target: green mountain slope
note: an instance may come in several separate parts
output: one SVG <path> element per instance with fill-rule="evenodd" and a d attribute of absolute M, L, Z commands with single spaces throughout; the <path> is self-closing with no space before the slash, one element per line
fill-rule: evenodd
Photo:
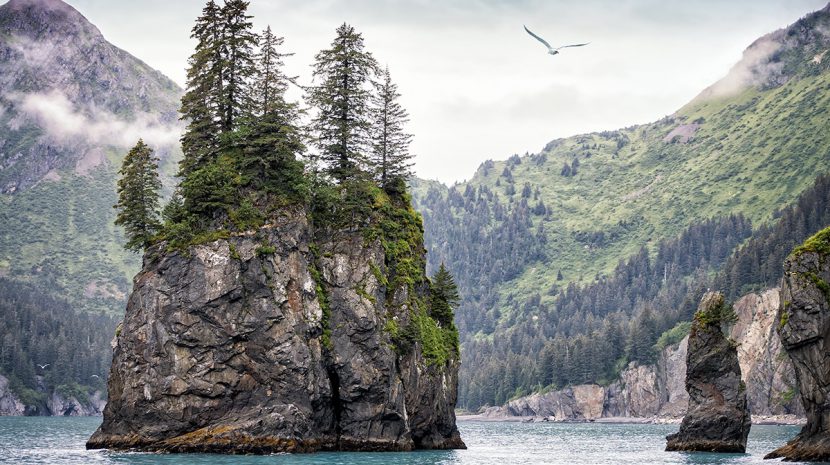
<path fill-rule="evenodd" d="M 120 314 L 141 258 L 122 250 L 122 234 L 114 225 L 115 181 L 122 157 L 141 136 L 160 154 L 168 183 L 179 154 L 178 144 L 179 126 L 177 112 L 181 90 L 177 85 L 136 58 L 107 42 L 100 31 L 69 5 L 59 0 L 12 0 L 0 7 L 0 225 L 0 276 L 35 283 L 41 290 L 68 300 L 76 309 Z"/>
<path fill-rule="evenodd" d="M 757 226 L 774 220 L 773 213 L 791 202 L 815 180 L 817 174 L 830 171 L 830 53 L 830 5 L 788 27 L 759 39 L 747 49 L 743 59 L 721 80 L 675 114 L 651 124 L 554 140 L 541 153 L 483 163 L 470 181 L 448 188 L 435 183 L 414 182 L 415 200 L 424 216 L 427 242 L 433 267 L 445 260 L 465 290 L 464 301 L 458 314 L 464 347 L 493 358 L 508 359 L 511 352 L 528 353 L 557 332 L 570 331 L 564 325 L 567 315 L 538 310 L 554 307 L 570 283 L 587 284 L 615 276 L 619 261 L 645 253 L 658 254 L 660 241 L 673 238 L 704 220 L 740 214 Z M 595 323 L 584 318 L 602 303 L 590 300 L 567 308 L 584 316 L 579 324 L 591 329 Z M 688 280 L 690 276 L 672 272 L 674 262 L 664 261 L 663 281 Z M 509 349 L 473 345 L 474 341 L 489 341 L 512 338 Z M 512 330 L 523 325 L 541 326 L 539 340 Z M 634 315 L 637 300 L 631 300 L 619 310 L 623 319 Z M 461 382 L 481 367 L 466 365 Z M 706 262 L 708 273 L 714 271 L 721 261 Z M 734 240 L 713 239 L 734 248 Z M 629 284 L 636 288 L 638 272 Z"/>

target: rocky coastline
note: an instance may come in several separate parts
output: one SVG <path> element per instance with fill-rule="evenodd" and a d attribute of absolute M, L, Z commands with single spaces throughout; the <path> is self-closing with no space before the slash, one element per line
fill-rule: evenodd
<path fill-rule="evenodd" d="M 736 317 L 731 305 L 727 305 L 722 294 L 718 292 L 708 292 L 703 297 L 693 320 L 688 342 L 686 388 L 689 395 L 688 410 L 682 421 L 678 432 L 667 436 L 666 451 L 696 451 L 734 453 L 744 453 L 751 424 L 745 384 L 742 380 L 736 342 L 730 339 L 723 328 L 732 324 Z"/>

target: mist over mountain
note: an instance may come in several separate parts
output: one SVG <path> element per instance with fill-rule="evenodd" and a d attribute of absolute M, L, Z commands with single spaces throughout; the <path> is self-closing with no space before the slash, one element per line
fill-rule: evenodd
<path fill-rule="evenodd" d="M 46 292 L 67 299 L 79 309 L 120 313 L 140 258 L 121 250 L 122 234 L 113 226 L 116 174 L 127 148 L 141 137 L 158 151 L 167 181 L 171 178 L 179 152 L 178 141 L 181 130 L 177 112 L 182 90 L 172 81 L 133 56 L 106 41 L 101 32 L 74 8 L 59 0 L 12 0 L 0 7 L 0 220 L 4 225 L 0 241 L 0 275 L 37 284 Z"/>

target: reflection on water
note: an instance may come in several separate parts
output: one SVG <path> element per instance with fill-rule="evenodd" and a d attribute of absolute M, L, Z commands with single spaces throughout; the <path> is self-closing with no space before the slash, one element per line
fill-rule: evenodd
<path fill-rule="evenodd" d="M 319 465 L 485 465 L 540 464 L 562 465 L 679 464 L 772 464 L 778 461 L 763 461 L 763 455 L 783 444 L 797 434 L 798 427 L 776 426 L 753 426 L 750 434 L 747 454 L 724 454 L 664 452 L 665 436 L 677 431 L 677 425 L 564 424 L 540 423 L 535 424 L 462 422 L 458 426 L 469 450 L 451 451 L 424 451 L 409 453 L 352 453 L 282 454 L 266 456 L 227 456 L 206 454 L 166 455 L 84 450 L 85 441 L 100 423 L 100 418 L 34 418 L 0 417 L 0 464 L 131 465 Z"/>

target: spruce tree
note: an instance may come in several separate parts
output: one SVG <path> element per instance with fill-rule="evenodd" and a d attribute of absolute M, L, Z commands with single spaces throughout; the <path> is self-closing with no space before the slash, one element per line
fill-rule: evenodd
<path fill-rule="evenodd" d="M 412 156 L 409 152 L 409 145 L 413 136 L 404 132 L 404 126 L 408 121 L 408 115 L 405 109 L 398 102 L 400 95 L 396 84 L 392 82 L 388 67 L 381 71 L 372 100 L 371 166 L 375 172 L 375 176 L 380 186 L 388 190 L 393 184 L 406 185 L 395 181 L 405 181 L 411 176 Z"/>
<path fill-rule="evenodd" d="M 195 170 L 203 166 L 214 158 L 218 149 L 218 135 L 220 131 L 221 100 L 224 62 L 221 55 L 222 45 L 222 21 L 220 8 L 214 1 L 210 0 L 206 5 L 192 30 L 191 38 L 197 41 L 196 49 L 188 61 L 186 92 L 182 98 L 181 119 L 187 122 L 187 127 L 181 139 L 184 156 L 180 163 L 180 176 L 185 177 Z"/>
<path fill-rule="evenodd" d="M 284 65 L 283 57 L 294 55 L 290 53 L 280 53 L 279 48 L 284 44 L 284 38 L 275 36 L 269 25 L 260 36 L 259 51 L 255 57 L 256 77 L 253 86 L 253 97 L 256 108 L 255 112 L 258 116 L 274 111 L 281 111 L 285 102 L 285 93 L 288 88 L 289 79 L 284 73 L 282 69 Z"/>
<path fill-rule="evenodd" d="M 246 13 L 250 2 L 243 0 L 227 0 L 221 9 L 222 31 L 221 53 L 223 60 L 222 70 L 224 79 L 221 89 L 220 107 L 222 112 L 221 117 L 221 127 L 223 132 L 228 132 L 237 129 L 240 118 L 244 117 L 252 107 L 252 99 L 250 91 L 250 81 L 256 73 L 254 48 L 258 42 L 258 38 L 252 29 L 251 16 Z"/>
<path fill-rule="evenodd" d="M 326 166 L 326 171 L 339 183 L 361 175 L 368 151 L 370 127 L 369 108 L 371 95 L 369 84 L 377 69 L 376 61 L 369 52 L 364 50 L 363 37 L 351 26 L 345 23 L 336 30 L 337 35 L 330 48 L 323 50 L 316 55 L 313 67 L 313 77 L 318 84 L 308 90 L 308 101 L 317 111 L 311 125 L 319 152 L 319 158 Z"/>
<path fill-rule="evenodd" d="M 142 139 L 129 152 L 125 158 L 120 171 L 121 177 L 118 181 L 118 202 L 114 207 L 119 211 L 115 221 L 116 225 L 123 226 L 128 240 L 124 247 L 129 250 L 140 251 L 148 245 L 160 226 L 158 214 L 159 202 L 159 191 L 161 184 L 158 173 L 158 159 L 154 155 L 152 149 L 145 144 Z"/>
<path fill-rule="evenodd" d="M 255 73 L 254 51 L 258 38 L 252 31 L 251 17 L 247 14 L 248 2 L 243 0 L 226 0 L 221 8 L 213 0 L 209 0 L 193 29 L 191 36 L 197 40 L 196 49 L 189 62 L 187 91 L 182 100 L 182 118 L 188 121 L 188 126 L 182 138 L 183 158 L 180 164 L 181 189 L 185 211 L 206 217 L 215 216 L 216 210 L 227 206 L 233 196 L 231 185 L 234 181 L 235 155 L 226 153 L 239 138 L 231 137 L 252 108 L 250 82 Z"/>
<path fill-rule="evenodd" d="M 256 57 L 256 72 L 252 87 L 253 103 L 256 109 L 248 125 L 243 144 L 243 155 L 240 160 L 240 170 L 245 177 L 243 183 L 270 193 L 301 194 L 303 182 L 302 164 L 297 160 L 297 156 L 305 150 L 302 131 L 299 124 L 300 111 L 298 104 L 286 102 L 285 95 L 289 81 L 282 69 L 283 65 L 282 57 L 290 55 L 279 52 L 278 48 L 283 42 L 283 38 L 274 36 L 269 26 L 261 35 L 260 50 Z"/>
<path fill-rule="evenodd" d="M 431 291 L 430 300 L 431 316 L 443 327 L 449 328 L 454 327 L 453 318 L 453 309 L 458 306 L 461 300 L 455 280 L 442 262 L 438 270 L 432 278 L 431 283 Z"/>

